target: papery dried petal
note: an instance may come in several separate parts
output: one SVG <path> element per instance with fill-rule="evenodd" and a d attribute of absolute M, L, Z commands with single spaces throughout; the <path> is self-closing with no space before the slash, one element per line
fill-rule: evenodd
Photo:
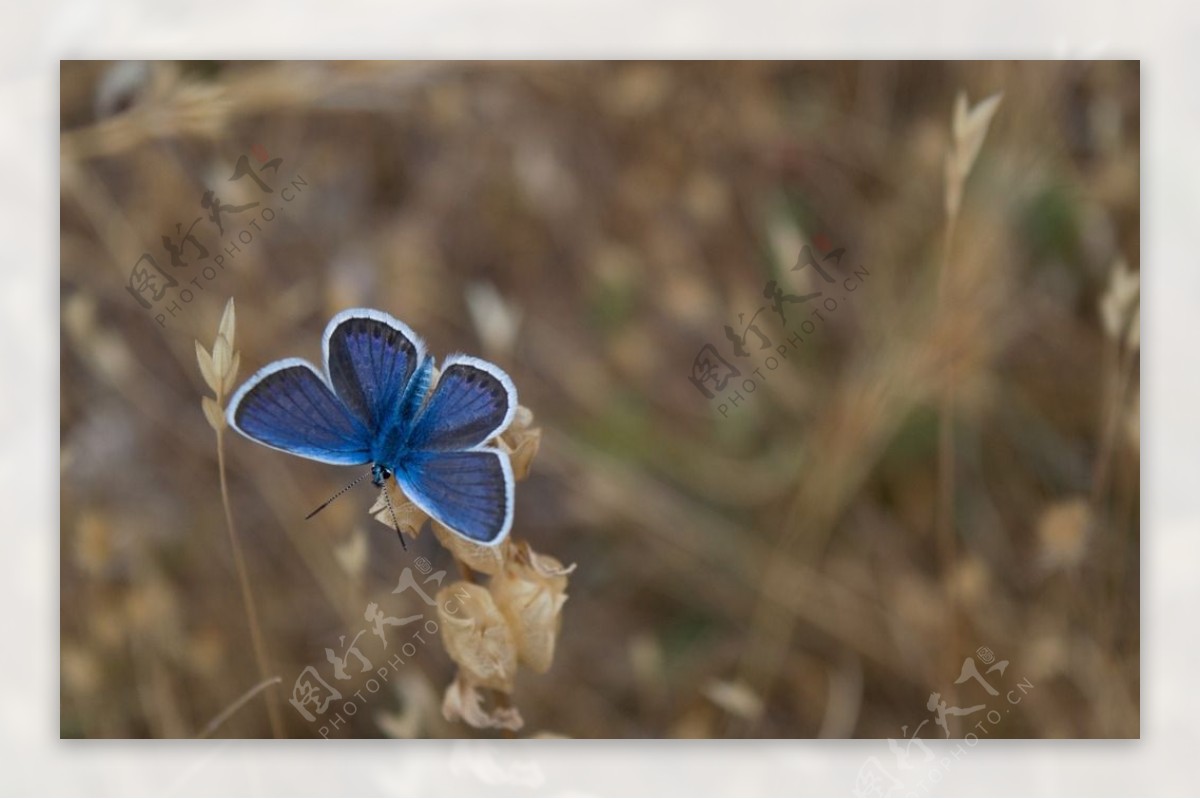
<path fill-rule="evenodd" d="M 577 564 L 565 566 L 554 557 L 538 553 L 525 541 L 517 541 L 512 544 L 513 551 L 512 556 L 517 559 L 528 564 L 533 571 L 543 578 L 547 579 L 562 578 L 560 583 L 555 583 L 561 591 L 566 587 L 566 576 L 571 574 L 577 568 Z"/>
<path fill-rule="evenodd" d="M 518 405 L 509 429 L 521 429 L 528 428 L 532 425 L 534 418 L 532 410 L 526 406 Z"/>
<path fill-rule="evenodd" d="M 514 480 L 519 481 L 526 479 L 531 471 L 532 463 L 540 448 L 542 428 L 536 428 L 523 435 L 514 449 L 509 450 L 510 459 L 513 471 Z"/>
<path fill-rule="evenodd" d="M 495 546 L 488 546 L 471 541 L 453 532 L 435 519 L 432 524 L 433 531 L 439 542 L 453 554 L 456 559 L 473 570 L 484 574 L 495 575 L 503 569 L 509 540 Z"/>
<path fill-rule="evenodd" d="M 492 587 L 497 605 L 508 621 L 512 630 L 520 661 L 538 674 L 545 673 L 552 665 L 556 642 L 561 625 L 560 611 L 567 598 L 565 594 L 556 594 L 535 583 L 518 579 L 506 579 L 499 577 L 493 583 Z"/>
<path fill-rule="evenodd" d="M 541 428 L 532 428 L 534 417 L 532 411 L 524 406 L 518 406 L 509 425 L 496 440 L 496 445 L 510 455 L 515 480 L 523 480 L 529 475 L 532 461 L 539 449 L 542 433 Z"/>
<path fill-rule="evenodd" d="M 417 538 L 424 524 L 431 517 L 408 499 L 393 480 L 385 482 L 385 489 L 389 494 L 395 514 L 395 523 L 399 525 L 400 531 L 413 539 Z M 382 489 L 374 503 L 368 511 L 375 519 L 390 529 L 395 529 L 392 514 L 389 510 Z"/>
<path fill-rule="evenodd" d="M 483 698 L 476 686 L 460 672 L 446 690 L 443 701 L 442 711 L 445 719 L 452 722 L 460 720 L 477 729 L 506 729 L 514 731 L 521 729 L 524 722 L 516 707 L 498 707 L 490 712 L 482 708 Z"/>
<path fill-rule="evenodd" d="M 458 581 L 441 589 L 436 598 L 442 637 L 446 651 L 472 683 L 511 693 L 517 669 L 517 651 L 513 633 L 488 589 L 480 585 L 463 581 Z"/>
<path fill-rule="evenodd" d="M 566 599 L 567 576 L 575 567 L 563 567 L 556 559 L 535 553 L 524 541 L 513 546 L 512 554 L 503 570 L 492 582 L 491 589 L 495 602 L 512 629 L 520 661 L 537 673 L 545 673 L 552 664 L 557 639 L 561 626 L 561 611 Z"/>

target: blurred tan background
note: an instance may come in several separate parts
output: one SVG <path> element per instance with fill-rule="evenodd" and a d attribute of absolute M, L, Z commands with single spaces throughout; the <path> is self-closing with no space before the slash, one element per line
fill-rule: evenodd
<path fill-rule="evenodd" d="M 242 377 L 283 356 L 319 359 L 320 333 L 331 314 L 353 304 L 383 308 L 421 332 L 436 355 L 465 350 L 505 367 L 545 434 L 529 480 L 518 485 L 515 534 L 566 563 L 575 563 L 554 667 L 545 676 L 524 675 L 515 697 L 531 733 L 585 737 L 905 737 L 927 717 L 930 692 L 973 706 L 980 695 L 954 679 L 980 646 L 1010 663 L 997 684 L 1035 686 L 991 737 L 1127 737 L 1139 734 L 1137 349 L 1105 317 L 1136 281 L 1139 245 L 1139 75 L 1136 63 L 321 64 L 317 63 L 62 64 L 62 735 L 92 737 L 193 736 L 258 680 L 224 523 L 213 436 L 202 415 L 193 339 L 211 343 L 224 301 L 236 297 Z M 362 605 L 387 596 L 410 557 L 366 512 L 372 492 L 357 490 L 308 523 L 302 516 L 356 474 L 228 439 L 230 491 L 272 663 L 288 691 L 297 673 L 361 627 Z M 734 362 L 723 328 L 755 313 L 769 279 L 796 293 L 820 289 L 790 269 L 803 245 L 846 248 L 838 274 L 863 266 L 870 276 L 748 399 L 725 416 L 687 380 L 698 350 L 709 343 Z M 280 212 L 162 325 L 127 292 L 130 270 L 145 251 L 185 287 L 196 265 L 174 271 L 160 241 L 202 214 L 207 189 L 235 207 L 262 199 L 251 178 L 229 182 L 242 155 L 254 170 L 282 158 L 263 181 L 302 184 Z M 440 646 L 429 646 L 336 735 L 477 735 L 441 719 L 439 704 L 452 667 Z M 954 99 L 961 89 L 974 101 L 1004 92 L 964 192 L 947 258 L 944 173 Z M 950 384 L 955 394 L 954 519 L 951 545 L 937 535 L 939 410 Z M 218 735 L 270 735 L 261 699 L 236 710 Z M 452 570 L 445 552 L 425 533 L 411 552 Z M 318 730 L 285 705 L 288 735 L 311 738 Z M 767 311 L 762 332 L 786 338 Z M 937 299 L 947 271 L 951 301 Z"/>

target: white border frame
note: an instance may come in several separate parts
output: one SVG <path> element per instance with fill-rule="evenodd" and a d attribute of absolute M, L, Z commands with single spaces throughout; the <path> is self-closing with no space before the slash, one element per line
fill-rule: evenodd
<path fill-rule="evenodd" d="M 874 58 L 1143 57 L 1143 324 L 1142 741 L 990 741 L 979 745 L 940 785 L 942 795 L 1135 795 L 1200 793 L 1195 757 L 1200 701 L 1193 687 L 1200 637 L 1190 610 L 1200 605 L 1200 503 L 1193 485 L 1200 468 L 1200 381 L 1190 343 L 1200 336 L 1200 285 L 1191 233 L 1200 211 L 1200 158 L 1194 144 L 1200 121 L 1193 82 L 1200 71 L 1196 7 L 1156 0 L 1133 7 L 1115 0 L 954 3 L 920 0 L 897 4 L 744 1 L 721 6 L 675 1 L 580 6 L 533 0 L 513 7 L 489 2 L 410 3 L 386 7 L 352 0 L 285 14 L 273 4 L 244 0 L 235 4 L 180 6 L 170 15 L 146 14 L 145 2 L 30 4 L 8 8 L 1 89 L 7 111 L 0 153 L 11 190 L 0 224 L 10 243 L 3 324 L 5 371 L 15 382 L 1 395 L 9 534 L 0 542 L 2 628 L 13 653 L 0 667 L 7 692 L 0 726 L 6 764 L 0 790 L 10 794 L 215 795 L 461 795 L 468 794 L 747 795 L 845 794 L 858 767 L 880 742 L 469 741 L 465 742 L 58 742 L 58 585 L 57 343 L 59 339 L 57 58 L 149 58 L 530 58 L 631 57 Z"/>

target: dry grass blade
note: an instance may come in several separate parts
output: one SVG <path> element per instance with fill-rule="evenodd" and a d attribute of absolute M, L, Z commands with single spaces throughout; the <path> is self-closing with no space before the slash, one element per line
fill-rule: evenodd
<path fill-rule="evenodd" d="M 214 431 L 219 431 L 224 430 L 227 424 L 223 410 L 212 397 L 202 397 L 202 408 L 206 419 Z"/>
<path fill-rule="evenodd" d="M 999 92 L 982 101 L 972 108 L 968 108 L 968 102 L 965 92 L 960 92 L 956 99 L 952 123 L 952 145 L 946 159 L 945 195 L 947 218 L 954 219 L 958 215 L 965 183 L 979 153 L 991 122 L 1002 98 Z"/>
<path fill-rule="evenodd" d="M 222 390 L 222 384 L 215 369 L 212 356 L 203 346 L 199 341 L 195 341 L 196 356 L 201 374 L 205 382 L 214 393 L 220 394 Z"/>
<path fill-rule="evenodd" d="M 235 341 L 236 313 L 234 299 L 231 297 L 227 302 L 222 315 L 218 328 L 218 336 L 223 337 L 231 348 L 235 345 Z"/>

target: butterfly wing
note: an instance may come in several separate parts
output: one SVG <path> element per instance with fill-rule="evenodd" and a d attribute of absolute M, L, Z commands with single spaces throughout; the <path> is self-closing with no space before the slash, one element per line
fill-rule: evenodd
<path fill-rule="evenodd" d="M 244 383 L 232 398 L 227 411 L 227 422 L 237 432 L 266 446 L 321 462 L 344 465 L 362 464 L 369 461 L 371 439 L 368 430 L 346 407 L 312 365 L 300 359 L 286 359 L 268 365 Z"/>
<path fill-rule="evenodd" d="M 330 382 L 338 397 L 373 436 L 383 435 L 397 422 L 404 390 L 425 353 L 424 343 L 408 326 L 386 313 L 370 309 L 350 309 L 334 315 L 326 329 L 323 340 L 323 351 Z"/>
<path fill-rule="evenodd" d="M 432 393 L 413 424 L 408 440 L 408 449 L 418 451 L 444 451 L 468 449 L 480 446 L 506 428 L 511 421 L 517 406 L 516 389 L 507 374 L 490 362 L 463 355 L 447 357 Z"/>
<path fill-rule="evenodd" d="M 487 545 L 498 545 L 507 535 L 513 522 L 514 482 L 508 454 L 482 445 L 509 425 L 517 405 L 516 391 L 510 378 L 495 365 L 475 358 L 459 355 L 446 358 L 434 389 L 414 421 L 396 477 L 410 499 L 433 518 L 472 541 Z"/>
<path fill-rule="evenodd" d="M 489 447 L 471 450 L 411 453 L 394 475 L 409 499 L 433 518 L 452 530 L 477 543 L 492 546 L 500 544 L 508 534 L 512 525 L 514 501 L 514 481 L 510 462 L 506 453 Z"/>

